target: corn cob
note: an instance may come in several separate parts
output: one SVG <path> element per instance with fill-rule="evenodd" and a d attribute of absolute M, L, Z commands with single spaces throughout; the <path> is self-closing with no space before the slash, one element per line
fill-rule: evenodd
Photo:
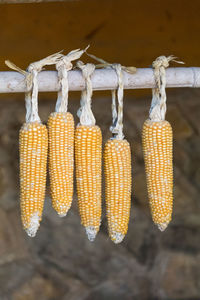
<path fill-rule="evenodd" d="M 48 139 L 46 126 L 38 122 L 32 122 L 30 123 L 25 123 L 22 127 L 20 131 L 19 139 L 20 147 L 20 199 L 21 213 L 22 223 L 24 228 L 29 236 L 34 237 L 39 227 L 42 216 L 45 195 L 46 179 L 47 152 L 48 144 Z"/>
<path fill-rule="evenodd" d="M 165 120 L 161 121 L 156 121 L 146 120 L 144 124 L 142 134 L 144 157 L 147 180 L 147 184 L 148 194 L 152 215 L 153 221 L 158 227 L 161 231 L 165 230 L 168 224 L 171 220 L 172 211 L 173 205 L 173 174 L 172 151 L 172 129 L 170 123 Z"/>
<path fill-rule="evenodd" d="M 74 158 L 74 120 L 72 114 L 68 112 L 64 113 L 59 112 L 55 112 L 50 115 L 48 122 L 49 146 L 49 163 L 50 183 L 52 202 L 54 208 L 60 216 L 65 216 L 71 206 L 73 194 L 73 180 Z"/>
<path fill-rule="evenodd" d="M 109 139 L 105 145 L 104 154 L 105 180 L 106 186 L 105 190 L 106 202 L 106 209 L 108 224 L 109 235 L 111 239 L 114 243 L 120 243 L 123 239 L 127 232 L 128 228 L 129 218 L 130 214 L 131 198 L 131 155 L 130 146 L 127 140 Z"/>
<path fill-rule="evenodd" d="M 91 242 L 94 240 L 96 235 L 99 230 L 101 218 L 101 164 L 102 158 L 101 159 L 102 146 L 102 137 L 100 128 L 97 126 L 92 126 L 78 125 L 75 131 L 75 154 L 76 172 L 77 190 L 79 210 L 82 225 L 85 227 L 88 238 Z"/>

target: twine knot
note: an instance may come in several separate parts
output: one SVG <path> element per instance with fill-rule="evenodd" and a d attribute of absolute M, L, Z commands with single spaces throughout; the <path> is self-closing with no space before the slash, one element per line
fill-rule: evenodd
<path fill-rule="evenodd" d="M 165 69 L 169 66 L 169 62 L 172 61 L 180 64 L 184 64 L 183 62 L 175 60 L 177 58 L 172 55 L 171 55 L 167 57 L 165 56 L 159 56 L 154 62 L 153 60 L 152 66 L 154 69 L 154 79 L 155 77 L 156 88 L 152 89 L 152 101 L 150 110 L 149 115 L 150 120 L 156 121 L 160 121 L 165 120 L 166 108 L 166 90 L 165 92 L 166 84 L 166 73 Z"/>
<path fill-rule="evenodd" d="M 169 62 L 172 61 L 179 64 L 183 64 L 185 63 L 181 61 L 177 61 L 175 56 L 171 55 L 167 57 L 162 55 L 162 56 L 157 57 L 154 61 L 153 60 L 152 67 L 155 69 L 160 69 L 162 67 L 166 68 L 169 67 Z"/>
<path fill-rule="evenodd" d="M 66 55 L 61 57 L 61 59 L 57 62 L 56 67 L 57 71 L 58 70 L 61 68 L 65 67 L 67 70 L 68 71 L 72 69 L 73 67 L 72 61 L 79 59 L 86 50 L 87 49 L 88 49 L 88 47 L 85 49 L 84 50 L 76 49 L 71 51 Z"/>
<path fill-rule="evenodd" d="M 34 71 L 38 72 L 38 74 L 41 70 L 42 72 L 43 66 L 41 63 L 37 62 L 34 62 L 30 64 L 27 69 L 27 72 L 32 73 Z"/>
<path fill-rule="evenodd" d="M 77 67 L 82 70 L 82 74 L 85 79 L 89 78 L 91 76 L 95 69 L 95 65 L 91 63 L 84 64 L 82 61 L 78 61 L 77 63 Z"/>
<path fill-rule="evenodd" d="M 65 57 L 63 57 L 58 63 L 57 61 L 56 67 L 57 71 L 62 70 L 60 69 L 65 68 L 67 71 L 72 69 L 73 65 L 70 59 Z"/>
<path fill-rule="evenodd" d="M 169 58 L 171 57 L 162 56 L 160 56 L 157 58 L 156 59 L 152 64 L 152 67 L 156 69 L 157 67 L 157 69 L 162 67 L 167 68 L 169 65 Z"/>

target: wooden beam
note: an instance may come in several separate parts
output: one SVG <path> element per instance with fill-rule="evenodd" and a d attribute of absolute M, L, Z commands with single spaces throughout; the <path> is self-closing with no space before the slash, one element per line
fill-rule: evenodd
<path fill-rule="evenodd" d="M 168 68 L 166 71 L 166 87 L 170 88 L 187 87 L 197 88 L 200 87 L 200 68 L 196 67 L 191 68 Z M 155 84 L 153 70 L 150 68 L 138 68 L 136 74 L 131 74 L 123 72 L 124 89 L 142 89 L 151 88 L 155 87 Z M 6 72 L 0 72 L 0 93 L 11 93 L 26 92 L 26 87 L 25 81 L 23 75 L 17 72 L 8 71 Z M 115 71 L 111 69 L 97 69 L 92 76 L 92 84 L 94 90 L 111 90 L 117 88 L 118 84 L 117 76 Z M 40 92 L 54 92 L 59 90 L 58 79 L 56 71 L 42 71 L 38 76 L 38 83 Z M 81 73 L 79 70 L 73 70 L 69 72 L 68 76 L 69 84 L 69 90 L 74 91 L 80 91 L 84 89 L 85 83 Z"/>
<path fill-rule="evenodd" d="M 52 2 L 63 2 L 76 1 L 80 1 L 78 0 L 0 0 L 0 4 L 15 4 L 30 3 L 37 3 Z"/>

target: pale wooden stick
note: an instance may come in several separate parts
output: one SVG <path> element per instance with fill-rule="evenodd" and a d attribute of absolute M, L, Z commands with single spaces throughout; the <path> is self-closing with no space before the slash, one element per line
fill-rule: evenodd
<path fill-rule="evenodd" d="M 181 87 L 189 87 L 196 88 L 200 87 L 200 68 L 196 67 L 192 67 L 188 68 L 168 68 L 166 71 L 166 87 L 170 87 L 174 88 Z M 136 74 L 130 74 L 123 71 L 124 89 L 143 89 L 147 88 L 151 89 L 155 87 L 155 83 L 153 71 L 151 68 L 138 68 Z M 25 76 L 19 73 L 10 71 L 12 72 L 0 72 L 0 93 L 11 93 L 26 92 Z M 111 69 L 98 69 L 94 71 L 91 79 L 92 81 L 92 86 L 93 90 L 110 90 L 118 88 L 118 79 L 115 71 Z M 38 74 L 38 82 L 39 92 L 51 92 L 59 90 L 58 77 L 56 71 L 43 71 Z M 68 73 L 69 87 L 69 91 L 82 91 L 85 87 L 85 82 L 82 76 L 81 71 L 77 70 L 73 70 Z"/>
<path fill-rule="evenodd" d="M 50 2 L 60 2 L 79 1 L 77 0 L 0 0 L 0 4 L 13 4 L 28 3 L 35 3 Z"/>

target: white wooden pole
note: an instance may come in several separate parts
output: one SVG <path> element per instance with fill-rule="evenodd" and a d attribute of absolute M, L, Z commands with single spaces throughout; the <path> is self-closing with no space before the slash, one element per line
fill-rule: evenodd
<path fill-rule="evenodd" d="M 200 68 L 196 67 L 192 67 L 188 68 L 168 68 L 166 71 L 166 85 L 168 88 L 187 87 L 197 88 L 200 87 Z M 155 87 L 153 72 L 152 68 L 138 68 L 136 74 L 130 74 L 123 71 L 124 77 L 124 89 L 140 89 L 151 88 Z M 26 87 L 23 75 L 17 72 L 8 71 L 6 72 L 0 72 L 0 93 L 13 93 L 24 92 L 26 91 Z M 117 88 L 117 76 L 114 70 L 110 69 L 97 69 L 92 76 L 92 84 L 94 90 L 109 90 Z M 42 92 L 49 92 L 58 91 L 59 87 L 58 83 L 57 72 L 55 71 L 43 71 L 38 75 L 39 91 Z M 74 91 L 80 91 L 84 89 L 85 85 L 83 78 L 79 70 L 73 70 L 69 72 L 68 76 L 69 84 L 69 90 Z"/>

